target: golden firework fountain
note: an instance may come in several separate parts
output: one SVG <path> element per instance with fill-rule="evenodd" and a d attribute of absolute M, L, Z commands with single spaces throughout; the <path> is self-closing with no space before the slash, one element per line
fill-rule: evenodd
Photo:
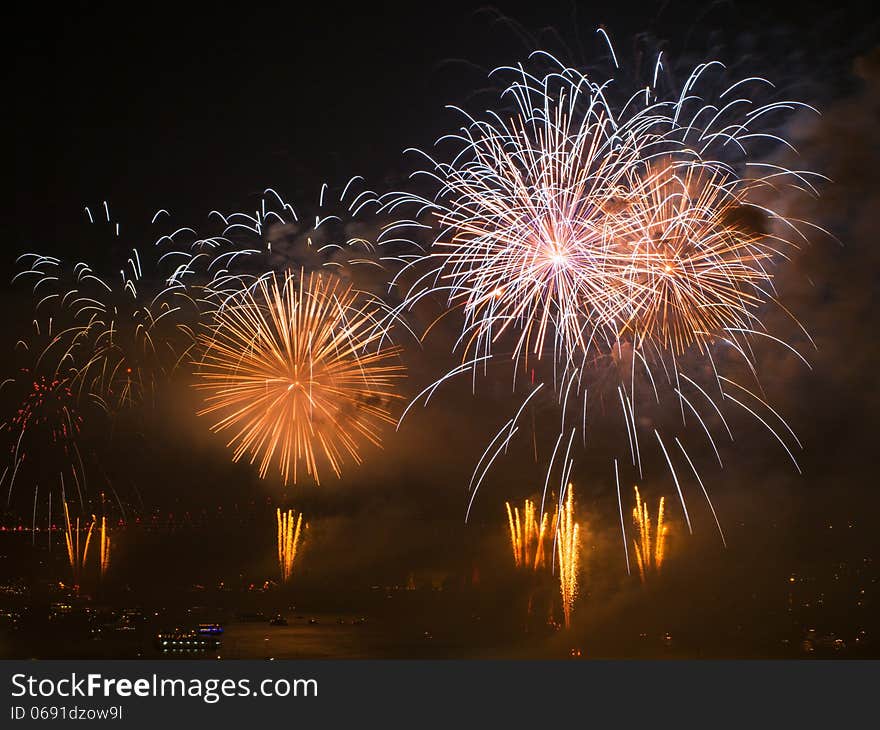
<path fill-rule="evenodd" d="M 69 562 L 72 569 L 74 585 L 79 586 L 81 582 L 83 569 L 86 563 L 92 535 L 95 524 L 95 519 L 92 515 L 92 520 L 87 527 L 81 526 L 80 517 L 75 518 L 75 522 L 71 522 L 66 502 L 64 506 L 65 524 L 65 536 Z M 85 538 L 82 542 L 80 537 L 84 528 L 85 532 Z"/>
<path fill-rule="evenodd" d="M 301 544 L 303 526 L 303 516 L 301 512 L 297 514 L 295 510 L 289 509 L 283 512 L 279 507 L 276 511 L 277 525 L 277 555 L 283 583 L 291 578 L 295 561 Z"/>
<path fill-rule="evenodd" d="M 563 504 L 552 516 L 545 512 L 539 518 L 535 502 L 526 498 L 522 510 L 505 502 L 511 547 L 516 568 L 535 572 L 543 568 L 556 566 L 558 573 L 558 580 L 565 627 L 570 628 L 571 615 L 578 593 L 580 569 L 580 527 L 575 520 L 575 509 L 573 487 L 569 484 Z M 533 596 L 529 595 L 529 614 L 531 610 Z M 553 555 L 555 549 L 555 561 Z"/>
<path fill-rule="evenodd" d="M 549 532 L 549 516 L 545 512 L 538 521 L 536 506 L 532 500 L 526 498 L 522 511 L 517 507 L 512 507 L 509 502 L 505 502 L 514 561 L 517 568 L 530 568 L 535 571 L 545 566 L 546 558 L 545 542 Z"/>
<path fill-rule="evenodd" d="M 93 535 L 98 524 L 97 518 L 93 514 L 89 523 L 81 522 L 79 516 L 72 522 L 66 502 L 64 506 L 65 526 L 65 539 L 68 556 L 68 560 L 72 570 L 74 585 L 79 586 L 82 582 L 84 571 L 87 565 Z M 110 566 L 111 544 L 106 516 L 102 516 L 98 533 L 98 573 L 101 580 L 105 577 Z M 85 533 L 84 539 L 80 538 Z"/>
<path fill-rule="evenodd" d="M 105 576 L 109 568 L 110 560 L 111 542 L 107 527 L 106 516 L 102 516 L 100 532 L 99 553 L 99 573 L 102 580 Z"/>
<path fill-rule="evenodd" d="M 571 622 L 571 615 L 578 592 L 578 581 L 580 566 L 580 531 L 579 526 L 575 521 L 573 486 L 569 484 L 565 501 L 557 519 L 557 539 L 556 550 L 558 562 L 560 592 L 561 596 L 565 628 L 570 628 Z"/>
<path fill-rule="evenodd" d="M 665 498 L 661 497 L 659 502 L 655 527 L 652 535 L 652 524 L 647 503 L 642 499 L 637 485 L 634 489 L 636 502 L 633 511 L 633 521 L 637 529 L 638 537 L 634 541 L 635 554 L 641 581 L 645 583 L 650 572 L 660 572 L 665 556 L 665 545 L 668 528 L 664 523 L 664 512 Z"/>

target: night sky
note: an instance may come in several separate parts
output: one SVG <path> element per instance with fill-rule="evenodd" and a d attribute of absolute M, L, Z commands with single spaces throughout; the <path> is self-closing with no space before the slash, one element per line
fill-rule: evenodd
<path fill-rule="evenodd" d="M 604 50 L 596 41 L 595 27 L 606 26 L 624 58 L 639 36 L 649 37 L 680 60 L 715 54 L 729 64 L 760 69 L 817 102 L 834 96 L 851 86 L 848 63 L 872 44 L 869 14 L 841 4 L 820 11 L 821 3 L 801 3 L 793 14 L 780 4 L 719 2 L 700 4 L 680 2 L 609 4 L 604 9 L 576 3 L 504 3 L 491 7 L 452 2 L 421 10 L 414 5 L 356 4 L 344 10 L 281 3 L 273 9 L 199 10 L 170 3 L 139 11 L 103 3 L 69 4 L 49 17 L 35 17 L 27 31 L 18 34 L 12 81 L 17 103 L 8 109 L 16 127 L 16 245 L 25 247 L 54 236 L 44 228 L 77 221 L 83 205 L 109 198 L 123 220 L 144 217 L 163 205 L 185 218 L 201 218 L 212 208 L 240 207 L 271 183 L 292 199 L 312 193 L 322 181 L 337 185 L 355 173 L 363 175 L 377 187 L 393 185 L 408 171 L 400 153 L 409 146 L 428 147 L 453 119 L 442 106 L 463 103 L 485 85 L 486 70 L 520 60 L 538 45 L 580 63 L 593 63 Z"/>
<path fill-rule="evenodd" d="M 768 3 L 500 3 L 494 7 L 450 2 L 427 4 L 287 4 L 272 9 L 168 6 L 83 3 L 42 11 L 20 26 L 8 26 L 16 51 L 7 85 L 7 112 L 15 127 L 14 214 L 7 220 L 0 274 L 9 279 L 17 253 L 34 250 L 101 261 L 83 223 L 83 204 L 97 209 L 105 199 L 134 239 L 160 206 L 172 211 L 176 220 L 200 224 L 211 211 L 249 208 L 268 185 L 293 202 L 314 199 L 324 181 L 336 190 L 357 173 L 377 192 L 400 188 L 411 169 L 405 147 L 427 148 L 458 119 L 443 107 L 451 103 L 482 109 L 492 101 L 485 71 L 524 59 L 535 46 L 551 49 L 575 64 L 594 63 L 605 51 L 594 30 L 605 26 L 623 59 L 638 59 L 642 47 L 662 48 L 684 68 L 706 55 L 722 59 L 742 74 L 766 74 L 785 91 L 820 108 L 822 118 L 795 117 L 787 131 L 799 146 L 804 165 L 832 177 L 817 201 L 791 203 L 839 239 L 819 235 L 786 267 L 779 283 L 784 301 L 815 338 L 811 370 L 769 348 L 765 353 L 763 386 L 803 441 L 800 477 L 768 434 L 747 432 L 727 454 L 728 468 L 708 475 L 721 519 L 729 528 L 728 551 L 722 551 L 704 508 L 695 513 L 696 534 L 670 579 L 668 610 L 689 611 L 672 596 L 676 587 L 704 581 L 739 598 L 789 573 L 792 565 L 880 557 L 877 532 L 868 525 L 880 507 L 876 464 L 880 359 L 875 334 L 880 286 L 877 234 L 880 90 L 877 26 L 868 9 L 842 3 L 799 3 L 794 11 Z M 222 444 L 193 414 L 196 397 L 185 381 L 173 384 L 154 413 L 145 414 L 130 434 L 117 424 L 118 449 L 105 466 L 135 512 L 214 510 L 217 506 L 292 500 L 318 516 L 327 551 L 309 558 L 314 574 L 396 576 L 410 569 L 461 570 L 475 550 L 494 557 L 503 524 L 502 501 L 533 494 L 543 471 L 521 455 L 500 462 L 475 506 L 472 525 L 463 525 L 467 483 L 475 461 L 508 412 L 504 383 L 471 398 L 466 384 L 450 386 L 426 409 L 416 408 L 400 434 L 389 433 L 383 452 L 367 448 L 365 467 L 323 485 L 282 489 L 275 478 L 261 483 L 247 464 L 232 465 Z M 599 434 L 595 447 L 580 459 L 573 478 L 591 512 L 591 551 L 611 557 L 593 568 L 592 595 L 612 596 L 604 609 L 611 614 L 621 569 L 608 445 Z M 412 394 L 436 378 L 447 341 L 442 335 L 410 358 Z M 3 303 L 20 313 L 28 299 L 11 286 L 3 289 Z M 668 476 L 656 468 L 647 488 L 669 491 Z M 853 530 L 843 542 L 828 532 Z"/>

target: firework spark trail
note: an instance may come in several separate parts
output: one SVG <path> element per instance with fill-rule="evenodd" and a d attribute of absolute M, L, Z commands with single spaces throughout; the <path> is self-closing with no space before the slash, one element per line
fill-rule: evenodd
<path fill-rule="evenodd" d="M 106 576 L 110 563 L 111 541 L 107 528 L 106 516 L 101 517 L 100 537 L 99 568 L 99 573 L 102 579 Z"/>
<path fill-rule="evenodd" d="M 515 566 L 519 569 L 534 571 L 556 565 L 564 623 L 565 628 L 570 628 L 573 609 L 578 595 L 581 570 L 581 526 L 576 522 L 573 486 L 569 483 L 552 517 L 548 512 L 542 513 L 539 518 L 536 502 L 530 499 L 525 500 L 522 511 L 508 502 L 505 503 L 509 535 Z M 563 476 L 569 476 L 567 469 Z"/>
<path fill-rule="evenodd" d="M 725 189 L 723 176 L 715 170 L 691 166 L 684 168 L 654 160 L 633 173 L 626 195 L 618 212 L 609 214 L 614 231 L 615 244 L 627 273 L 619 310 L 628 313 L 619 327 L 619 336 L 631 338 L 641 351 L 647 339 L 658 349 L 681 355 L 692 345 L 704 348 L 719 333 L 736 328 L 749 331 L 756 326 L 755 308 L 762 303 L 762 287 L 767 285 L 767 274 L 762 266 L 771 259 L 772 242 L 765 237 L 728 223 L 742 202 Z"/>
<path fill-rule="evenodd" d="M 763 262 L 793 243 L 775 235 L 757 236 L 730 222 L 743 207 L 757 208 L 748 195 L 785 172 L 777 169 L 766 178 L 742 178 L 727 164 L 708 156 L 718 138 L 745 152 L 744 139 L 772 136 L 750 131 L 756 115 L 781 105 L 760 108 L 735 130 L 743 139 L 713 127 L 729 119 L 719 115 L 697 124 L 708 103 L 684 116 L 692 97 L 685 94 L 675 103 L 660 100 L 637 111 L 625 103 L 623 112 L 615 114 L 602 89 L 571 68 L 539 79 L 525 73 L 503 93 L 514 98 L 516 110 L 509 123 L 497 115 L 487 122 L 470 118 L 462 135 L 448 135 L 461 146 L 451 165 L 426 156 L 434 170 L 424 171 L 440 188 L 434 201 L 406 193 L 392 198 L 391 206 L 414 200 L 438 219 L 434 269 L 415 283 L 410 302 L 423 297 L 426 286 L 447 294 L 449 307 L 461 303 L 466 313 L 461 342 L 485 354 L 508 327 L 521 328 L 513 359 L 541 356 L 550 331 L 556 359 L 567 367 L 576 351 L 612 342 L 631 331 L 638 342 L 650 337 L 662 349 L 677 351 L 734 321 L 754 330 L 751 308 L 773 288 Z M 765 208 L 763 212 L 797 230 L 788 220 Z M 804 174 L 792 171 L 789 176 L 807 185 Z M 715 312 L 715 299 L 722 295 L 723 305 Z M 703 71 L 687 82 L 695 87 Z"/>
<path fill-rule="evenodd" d="M 86 530 L 86 536 L 81 548 L 80 539 L 81 530 L 79 517 L 76 518 L 75 522 L 71 523 L 67 504 L 65 501 L 64 510 L 66 531 L 65 536 L 69 562 L 72 568 L 74 584 L 80 586 L 82 579 L 83 569 L 87 562 L 89 548 L 93 530 L 96 523 L 94 515 Z"/>
<path fill-rule="evenodd" d="M 6 505 L 11 505 L 16 484 L 23 481 L 34 486 L 34 504 L 41 484 L 51 501 L 53 494 L 65 501 L 65 481 L 74 488 L 80 503 L 84 507 L 86 476 L 80 444 L 83 421 L 69 377 L 61 375 L 46 375 L 27 366 L 0 384 L 0 392 L 10 416 L 0 424 L 0 431 L 7 439 L 8 461 L 0 476 L 0 488 L 6 487 Z"/>
<path fill-rule="evenodd" d="M 465 319 L 461 340 L 466 353 L 489 354 L 493 345 L 506 331 L 518 331 L 514 358 L 524 357 L 526 367 L 529 353 L 540 359 L 548 339 L 563 350 L 560 359 L 568 360 L 578 348 L 584 348 L 590 335 L 584 312 L 604 322 L 605 291 L 613 286 L 616 272 L 602 263 L 603 213 L 600 202 L 611 194 L 615 182 L 638 152 L 632 146 L 614 155 L 609 154 L 612 139 L 607 118 L 597 108 L 597 99 L 589 99 L 583 118 L 577 121 L 575 112 L 584 92 L 574 87 L 555 109 L 542 114 L 525 93 L 516 97 L 524 113 L 507 124 L 496 118 L 497 127 L 471 119 L 471 124 L 461 136 L 453 136 L 464 148 L 455 160 L 470 152 L 472 158 L 458 165 L 446 165 L 427 158 L 436 170 L 428 173 L 441 187 L 437 201 L 418 200 L 435 214 L 441 233 L 435 245 L 441 249 L 431 257 L 440 262 L 430 276 L 420 279 L 410 293 L 411 302 L 421 298 L 425 280 L 434 291 L 447 291 L 449 307 L 462 306 Z"/>
<path fill-rule="evenodd" d="M 253 286 L 264 277 L 290 269 L 312 271 L 327 269 L 346 279 L 353 277 L 355 268 L 384 272 L 389 264 L 405 261 L 406 253 L 396 254 L 390 249 L 413 247 L 413 242 L 400 238 L 401 223 L 375 217 L 382 206 L 375 192 L 364 187 L 363 177 L 355 176 L 346 183 L 339 194 L 332 193 L 326 183 L 321 186 L 316 205 L 309 213 L 299 212 L 273 188 L 266 188 L 254 210 L 229 213 L 211 210 L 208 223 L 220 223 L 220 229 L 214 233 L 200 236 L 191 242 L 188 249 L 199 270 L 208 274 L 205 296 L 211 306 L 219 306 L 242 289 Z"/>
<path fill-rule="evenodd" d="M 615 483 L 620 520 L 621 534 L 625 558 L 626 562 L 627 574 L 631 575 L 631 567 L 629 555 L 622 503 L 620 488 L 619 472 L 617 460 L 614 458 L 614 465 Z"/>
<path fill-rule="evenodd" d="M 301 275 L 298 283 L 292 273 L 263 278 L 253 287 L 243 290 L 215 313 L 213 322 L 199 338 L 204 351 L 197 368 L 197 388 L 206 394 L 206 406 L 198 413 L 219 417 L 212 427 L 214 432 L 232 431 L 229 441 L 235 462 L 249 452 L 251 464 L 259 459 L 259 476 L 265 477 L 273 461 L 284 482 L 297 482 L 300 466 L 319 483 L 318 458 L 323 457 L 338 477 L 346 455 L 360 464 L 360 441 L 381 445 L 379 426 L 394 422 L 388 406 L 400 397 L 394 387 L 404 373 L 396 347 L 377 347 L 386 330 L 377 325 L 383 310 L 377 301 L 330 277 L 317 274 Z"/>
<path fill-rule="evenodd" d="M 772 85 L 757 76 L 730 83 L 720 62 L 700 63 L 677 89 L 657 59 L 652 83 L 618 97 L 619 84 L 597 81 L 539 51 L 529 60 L 553 67 L 541 77 L 522 66 L 495 70 L 515 75 L 501 95 L 503 112 L 489 111 L 482 120 L 465 114 L 463 129 L 438 141 L 454 148 L 448 157 L 421 155 L 428 165 L 415 173 L 434 186 L 433 198 L 406 191 L 383 198 L 390 211 L 410 205 L 433 219 L 436 233 L 430 254 L 407 262 L 392 284 L 411 279 L 401 312 L 434 295 L 462 315 L 461 332 L 454 348 L 473 373 L 473 386 L 494 360 L 512 363 L 514 375 L 531 371 L 531 392 L 487 447 L 475 472 L 468 510 L 489 468 L 509 446 L 535 387 L 535 365 L 546 359 L 551 374 L 540 377 L 557 392 L 561 414 L 559 436 L 547 470 L 548 481 L 561 445 L 579 430 L 586 446 L 587 398 L 616 390 L 633 466 L 643 477 L 643 449 L 652 430 L 687 512 L 683 492 L 660 432 L 666 401 L 677 402 L 683 430 L 692 412 L 722 463 L 711 429 L 716 415 L 733 439 L 722 408 L 731 401 L 772 433 L 797 466 L 793 451 L 770 422 L 779 420 L 798 446 L 797 438 L 778 413 L 753 390 L 720 372 L 721 352 L 740 356 L 738 365 L 761 387 L 753 341 L 766 340 L 802 355 L 766 329 L 764 310 L 776 306 L 802 328 L 777 299 L 772 273 L 818 226 L 783 215 L 763 202 L 764 193 L 787 185 L 814 195 L 820 175 L 770 164 L 759 159 L 771 147 L 791 147 L 774 126 L 781 114 L 810 107 L 797 101 L 758 101 Z M 677 435 L 673 435 L 708 501 L 701 477 Z M 759 404 L 754 409 L 728 392 L 730 386 L 743 390 Z M 711 387 L 697 383 L 701 371 L 709 371 Z M 569 409 L 582 415 L 577 424 L 567 423 Z M 603 386 L 604 370 L 619 382 Z M 571 470 L 567 451 L 562 471 Z M 645 409 L 656 402 L 657 415 Z M 581 398 L 581 409 L 568 406 Z"/>
<path fill-rule="evenodd" d="M 194 343 L 193 323 L 198 321 L 199 309 L 197 299 L 187 286 L 195 275 L 192 255 L 177 248 L 194 231 L 185 227 L 155 238 L 146 246 L 121 247 L 119 223 L 111 223 L 109 208 L 104 202 L 105 221 L 96 222 L 90 210 L 86 211 L 97 235 L 110 229 L 110 240 L 101 252 L 102 259 L 109 257 L 118 268 L 110 273 L 100 272 L 84 261 L 75 262 L 37 253 L 24 254 L 17 259 L 21 268 L 12 281 L 31 280 L 36 316 L 55 323 L 55 332 L 39 358 L 55 365 L 56 372 L 70 370 L 80 396 L 92 397 L 110 412 L 151 401 L 160 381 L 174 371 Z M 152 218 L 155 225 L 165 211 L 161 211 Z"/>
<path fill-rule="evenodd" d="M 112 262 L 99 271 L 83 261 L 31 253 L 18 258 L 20 269 L 12 281 L 29 283 L 35 305 L 35 325 L 42 331 L 38 342 L 23 343 L 46 377 L 75 392 L 79 412 L 93 402 L 111 414 L 152 401 L 158 389 L 185 361 L 188 365 L 199 323 L 222 306 L 222 301 L 266 275 L 266 267 L 285 263 L 295 252 L 284 247 L 299 235 L 290 229 L 298 220 L 296 213 L 274 190 L 267 189 L 254 216 L 235 214 L 223 217 L 223 234 L 201 238 L 193 228 L 168 226 L 169 212 L 161 209 L 152 217 L 149 230 L 135 232 L 148 240 L 147 246 L 120 232 L 120 223 L 114 223 L 107 202 L 98 213 L 87 207 L 89 245 L 99 244 L 100 259 Z M 337 210 L 332 208 L 328 189 L 322 188 L 318 210 L 311 225 L 300 226 L 316 258 L 343 278 L 350 274 L 349 265 L 374 262 L 381 267 L 375 245 L 353 219 L 362 211 L 379 204 L 371 190 L 359 190 L 358 179 L 351 179 L 339 197 Z M 28 436 L 32 431 L 8 422 L 3 427 L 18 439 L 11 445 L 13 459 L 0 478 L 2 486 L 9 484 L 9 496 L 29 453 Z M 81 496 L 85 478 L 79 453 L 70 459 L 73 473 L 62 474 Z M 400 320 L 377 318 L 374 325 L 384 339 L 390 337 L 390 327 Z M 362 410 L 383 410 L 381 405 L 366 403 Z M 383 237 L 383 243 L 395 244 L 393 231 Z M 235 267 L 246 260 L 249 267 Z"/>
<path fill-rule="evenodd" d="M 544 567 L 546 559 L 546 549 L 545 544 L 549 534 L 548 526 L 555 524 L 555 520 L 551 520 L 546 512 L 538 520 L 536 505 L 531 499 L 525 499 L 522 513 L 518 507 L 511 508 L 510 502 L 505 502 L 514 561 L 517 568 L 523 567 L 537 570 Z"/>
<path fill-rule="evenodd" d="M 149 238 L 149 245 L 129 247 L 104 202 L 102 219 L 86 207 L 88 243 L 106 265 L 100 272 L 81 260 L 30 253 L 18 257 L 19 270 L 12 282 L 29 283 L 34 304 L 34 334 L 18 341 L 15 349 L 28 357 L 28 364 L 21 374 L 4 382 L 3 387 L 15 392 L 31 378 L 32 394 L 23 399 L 16 417 L 1 426 L 14 437 L 10 466 L 0 478 L 0 485 L 8 480 L 7 502 L 15 482 L 25 479 L 34 485 L 35 497 L 40 488 L 66 502 L 68 490 L 79 497 L 81 509 L 85 511 L 86 464 L 91 472 L 97 465 L 94 449 L 80 450 L 80 433 L 87 421 L 100 430 L 106 416 L 152 402 L 159 385 L 169 377 L 194 343 L 193 325 L 199 320 L 198 304 L 188 288 L 193 273 L 188 267 L 191 257 L 175 249 L 191 229 L 178 229 L 158 238 Z M 152 225 L 168 213 L 162 210 L 153 217 Z M 55 433 L 45 433 L 55 421 Z"/>
<path fill-rule="evenodd" d="M 664 522 L 665 497 L 661 497 L 659 502 L 652 544 L 651 522 L 647 502 L 642 501 L 638 487 L 635 486 L 635 504 L 632 515 L 634 524 L 637 530 L 638 538 L 633 540 L 634 550 L 639 571 L 641 582 L 646 583 L 649 572 L 660 572 L 665 556 L 665 545 L 668 529 Z"/>
<path fill-rule="evenodd" d="M 560 590 L 565 628 L 571 628 L 571 616 L 578 593 L 578 579 L 580 568 L 580 543 L 579 526 L 575 521 L 574 501 L 573 488 L 569 484 L 564 504 L 558 515 L 556 531 L 557 531 L 556 550 L 558 562 Z"/>
<path fill-rule="evenodd" d="M 279 565 L 283 582 L 287 582 L 291 577 L 302 537 L 303 517 L 301 512 L 297 514 L 295 510 L 289 509 L 284 512 L 278 507 L 276 511 L 277 529 L 277 553 Z"/>

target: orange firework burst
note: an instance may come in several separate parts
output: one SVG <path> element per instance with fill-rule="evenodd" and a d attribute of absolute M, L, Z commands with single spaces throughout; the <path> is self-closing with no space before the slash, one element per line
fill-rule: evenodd
<path fill-rule="evenodd" d="M 623 330 L 631 330 L 639 347 L 646 338 L 661 349 L 681 354 L 692 344 L 701 345 L 720 335 L 725 337 L 754 328 L 754 310 L 768 299 L 770 286 L 768 269 L 777 240 L 748 226 L 749 207 L 728 189 L 726 175 L 708 166 L 670 161 L 651 161 L 629 172 L 628 190 L 616 200 L 609 227 L 613 234 L 612 248 L 622 272 L 616 294 L 609 296 L 609 319 L 621 321 Z"/>
<path fill-rule="evenodd" d="M 234 461 L 249 453 L 251 464 L 259 459 L 259 475 L 264 478 L 274 461 L 285 483 L 297 483 L 299 463 L 319 484 L 318 459 L 321 454 L 338 477 L 346 454 L 360 464 L 359 443 L 364 440 L 379 446 L 379 425 L 393 421 L 388 406 L 399 397 L 393 387 L 405 373 L 398 359 L 398 347 L 380 347 L 385 334 L 380 303 L 336 279 L 317 274 L 301 275 L 297 281 L 289 271 L 282 277 L 268 276 L 228 300 L 216 313 L 208 332 L 199 338 L 205 351 L 197 372 L 200 381 L 196 386 L 206 393 L 206 406 L 199 414 L 220 416 L 211 430 L 233 432 L 227 445 L 234 448 Z"/>

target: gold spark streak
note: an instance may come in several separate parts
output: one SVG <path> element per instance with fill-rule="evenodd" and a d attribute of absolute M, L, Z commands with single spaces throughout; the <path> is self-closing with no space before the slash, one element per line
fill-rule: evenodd
<path fill-rule="evenodd" d="M 647 503 L 642 501 L 637 485 L 635 491 L 636 504 L 633 510 L 633 521 L 637 529 L 638 537 L 634 541 L 635 554 L 641 581 L 646 582 L 649 571 L 660 572 L 665 554 L 665 544 L 667 532 L 667 527 L 664 522 L 665 498 L 661 497 L 659 502 L 656 527 L 652 537 L 652 525 Z M 652 548 L 652 538 L 654 543 Z"/>
<path fill-rule="evenodd" d="M 302 513 L 297 514 L 294 510 L 290 509 L 283 513 L 279 507 L 276 511 L 277 525 L 277 550 L 282 579 L 285 582 L 289 580 L 292 574 L 297 553 L 300 546 L 303 523 Z"/>
<path fill-rule="evenodd" d="M 571 615 L 578 592 L 579 555 L 580 551 L 579 526 L 575 521 L 573 489 L 569 484 L 566 502 L 558 519 L 557 534 L 557 550 L 560 588 L 565 626 L 570 629 L 571 621 Z"/>
<path fill-rule="evenodd" d="M 65 535 L 69 561 L 73 574 L 74 583 L 77 587 L 81 583 L 83 567 L 86 563 L 93 529 L 97 522 L 93 514 L 91 522 L 86 529 L 86 537 L 81 549 L 80 544 L 80 535 L 81 531 L 80 518 L 76 518 L 75 522 L 71 523 L 66 502 L 64 508 L 66 531 Z"/>
<path fill-rule="evenodd" d="M 111 541 L 107 529 L 106 520 L 106 516 L 102 516 L 100 534 L 100 550 L 99 557 L 100 575 L 102 578 L 106 575 L 110 562 Z"/>
<path fill-rule="evenodd" d="M 515 564 L 517 568 L 525 567 L 537 570 L 545 566 L 546 560 L 545 542 L 548 536 L 548 527 L 549 521 L 547 513 L 543 514 L 539 523 L 537 516 L 536 504 L 531 499 L 526 499 L 521 513 L 517 507 L 512 508 L 509 502 L 505 503 L 508 520 L 511 546 Z"/>

